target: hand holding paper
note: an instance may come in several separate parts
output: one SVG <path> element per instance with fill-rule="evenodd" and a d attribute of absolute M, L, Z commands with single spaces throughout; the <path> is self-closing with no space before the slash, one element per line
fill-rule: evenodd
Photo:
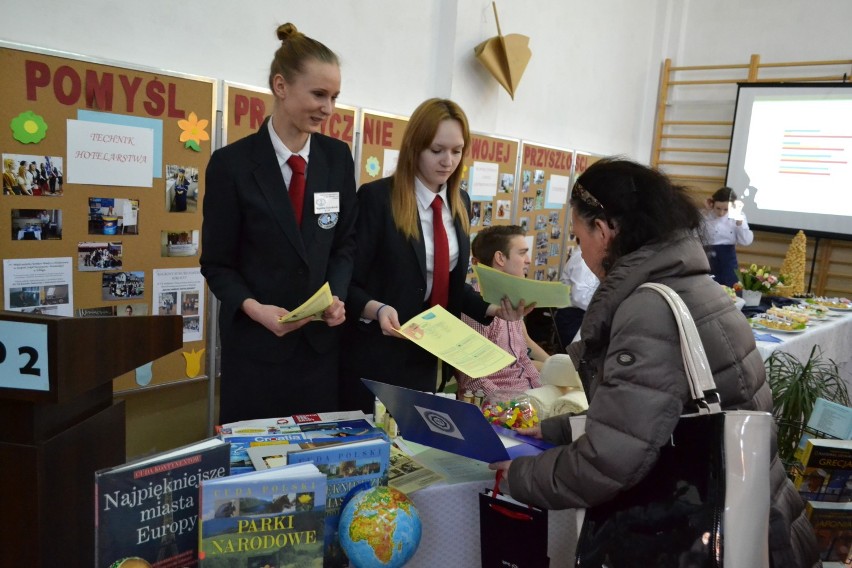
<path fill-rule="evenodd" d="M 279 319 L 279 323 L 290 323 L 302 320 L 308 318 L 315 320 L 322 320 L 323 311 L 334 303 L 334 299 L 331 294 L 329 282 L 326 282 L 306 301 L 301 305 Z"/>
<path fill-rule="evenodd" d="M 558 308 L 570 306 L 570 287 L 560 282 L 550 282 L 531 280 L 508 274 L 481 264 L 475 264 L 474 271 L 478 280 L 482 297 L 487 303 L 499 305 L 504 297 L 508 297 L 513 307 L 517 307 L 521 299 L 528 305 L 535 303 L 537 307 L 554 307 Z"/>
<path fill-rule="evenodd" d="M 404 337 L 416 343 L 434 355 L 470 377 L 477 378 L 491 374 L 514 362 L 515 358 L 438 305 L 425 311 L 406 322 L 397 332 Z"/>

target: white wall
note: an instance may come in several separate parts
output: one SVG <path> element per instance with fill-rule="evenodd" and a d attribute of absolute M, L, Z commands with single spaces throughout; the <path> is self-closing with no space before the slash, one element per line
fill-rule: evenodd
<path fill-rule="evenodd" d="M 517 33 L 529 36 L 533 55 L 513 102 L 472 56 L 474 46 L 497 33 L 490 0 L 154 0 L 140 2 L 31 0 L 6 4 L 0 39 L 104 59 L 261 86 L 266 86 L 269 64 L 278 45 L 274 27 L 289 20 L 340 54 L 343 74 L 341 102 L 381 111 L 407 115 L 424 99 L 435 95 L 454 98 L 468 112 L 473 130 L 604 154 L 625 154 L 645 162 L 649 159 L 660 65 L 669 56 L 677 65 L 746 62 L 751 53 L 760 53 L 764 61 L 779 61 L 852 58 L 852 3 L 848 0 L 692 0 L 500 0 L 498 7 L 503 34 Z"/>

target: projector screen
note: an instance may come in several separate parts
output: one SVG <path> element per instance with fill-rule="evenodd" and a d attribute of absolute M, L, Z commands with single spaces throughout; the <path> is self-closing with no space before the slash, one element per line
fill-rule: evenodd
<path fill-rule="evenodd" d="M 806 234 L 852 240 L 852 83 L 794 84 L 744 83 L 739 85 L 727 172 L 726 185 L 734 189 L 744 203 L 744 211 L 749 224 L 757 229 L 786 232 L 804 230 Z"/>

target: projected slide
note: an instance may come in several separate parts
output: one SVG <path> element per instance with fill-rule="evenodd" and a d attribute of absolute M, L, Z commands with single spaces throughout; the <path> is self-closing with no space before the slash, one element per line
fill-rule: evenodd
<path fill-rule="evenodd" d="M 741 83 L 739 87 L 728 165 L 726 184 L 734 189 L 744 202 L 744 211 L 749 223 L 763 228 L 790 231 L 802 229 L 807 233 L 852 238 L 852 85 L 840 83 L 788 84 L 755 84 Z"/>
<path fill-rule="evenodd" d="M 852 117 L 852 100 L 827 101 L 823 100 L 756 100 L 752 109 L 750 132 L 744 167 L 753 188 L 774 188 L 770 191 L 759 191 L 751 198 L 758 208 L 824 214 L 852 215 L 852 120 L 843 121 L 841 117 Z M 807 188 L 807 199 L 802 199 L 802 189 Z"/>

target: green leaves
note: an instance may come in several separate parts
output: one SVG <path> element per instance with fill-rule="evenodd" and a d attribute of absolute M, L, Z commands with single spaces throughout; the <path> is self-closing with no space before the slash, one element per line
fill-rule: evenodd
<path fill-rule="evenodd" d="M 775 351 L 765 362 L 766 371 L 773 398 L 773 411 L 778 427 L 778 451 L 782 461 L 789 464 L 792 460 L 805 426 L 810 417 L 817 397 L 849 406 L 849 397 L 846 385 L 840 376 L 838 366 L 833 360 L 824 358 L 820 347 L 815 344 L 807 361 L 803 363 L 793 355 L 782 351 Z"/>

